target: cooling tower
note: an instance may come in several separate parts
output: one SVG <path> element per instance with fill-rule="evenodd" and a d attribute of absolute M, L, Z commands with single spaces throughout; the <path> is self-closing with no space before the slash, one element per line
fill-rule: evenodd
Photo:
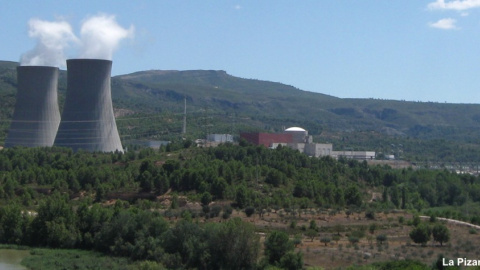
<path fill-rule="evenodd" d="M 60 116 L 57 95 L 58 68 L 47 66 L 19 66 L 17 69 L 17 92 L 14 113 L 11 124 L 5 143 L 5 147 L 22 146 L 32 147 L 43 146 L 52 146 L 54 142 L 56 134 L 60 121 Z"/>
<path fill-rule="evenodd" d="M 112 61 L 95 59 L 69 59 L 67 62 L 67 90 L 65 103 L 60 124 L 55 141 L 55 146 L 70 147 L 75 151 L 79 149 L 104 152 L 123 151 L 114 116 L 111 95 L 111 87 L 110 82 Z"/>

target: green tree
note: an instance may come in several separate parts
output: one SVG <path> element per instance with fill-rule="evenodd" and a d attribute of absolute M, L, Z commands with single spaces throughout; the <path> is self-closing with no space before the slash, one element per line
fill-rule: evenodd
<path fill-rule="evenodd" d="M 303 258 L 303 254 L 299 252 L 295 253 L 291 252 L 289 252 L 282 257 L 279 264 L 282 269 L 291 270 L 296 270 L 303 269 L 303 263 L 304 265 Z"/>
<path fill-rule="evenodd" d="M 239 187 L 236 192 L 235 200 L 237 207 L 242 208 L 244 208 L 248 205 L 249 201 L 248 192 L 246 187 L 242 185 L 242 186 Z"/>
<path fill-rule="evenodd" d="M 224 223 L 217 228 L 208 230 L 207 233 L 210 234 L 209 243 L 211 258 L 211 269 L 230 269 L 234 270 L 239 269 L 251 269 L 255 268 L 259 253 L 260 244 L 258 235 L 256 234 L 254 225 L 243 221 L 239 218 L 234 218 Z"/>
<path fill-rule="evenodd" d="M 401 209 L 406 209 L 407 202 L 408 198 L 407 191 L 405 186 L 403 186 L 401 190 L 401 197 L 402 201 L 401 202 Z"/>
<path fill-rule="evenodd" d="M 295 247 L 299 247 L 297 246 L 300 245 L 302 242 L 302 235 L 300 234 L 296 234 L 294 237 L 293 242 Z"/>
<path fill-rule="evenodd" d="M 318 234 L 316 230 L 310 229 L 308 230 L 307 231 L 305 235 L 309 238 L 310 238 L 313 243 L 314 238 L 318 235 L 316 234 Z"/>
<path fill-rule="evenodd" d="M 22 215 L 20 207 L 16 204 L 12 203 L 0 209 L 0 242 L 4 243 L 13 244 L 21 244 L 23 240 L 24 233 L 23 231 L 24 219 Z"/>
<path fill-rule="evenodd" d="M 170 208 L 173 209 L 177 209 L 179 207 L 178 196 L 177 194 L 173 194 L 171 203 Z"/>
<path fill-rule="evenodd" d="M 145 171 L 144 171 L 139 175 L 138 180 L 140 182 L 140 186 L 143 190 L 144 191 L 149 192 L 153 189 L 154 185 L 154 180 L 152 174 L 151 175 L 150 171 L 147 170 Z"/>
<path fill-rule="evenodd" d="M 362 203 L 362 197 L 360 192 L 357 186 L 353 184 L 346 188 L 345 193 L 345 200 L 348 206 L 349 205 L 353 205 L 360 206 Z"/>
<path fill-rule="evenodd" d="M 439 242 L 442 247 L 443 243 L 448 242 L 450 239 L 450 233 L 448 228 L 443 224 L 437 224 L 433 227 L 432 232 L 432 234 L 435 241 Z"/>
<path fill-rule="evenodd" d="M 205 192 L 202 194 L 201 201 L 202 205 L 206 206 L 209 205 L 212 200 L 212 196 L 209 192 Z"/>
<path fill-rule="evenodd" d="M 277 170 L 270 170 L 267 175 L 265 180 L 267 184 L 268 183 L 271 184 L 276 187 L 277 187 L 284 183 L 286 179 L 285 175 L 281 172 Z"/>
<path fill-rule="evenodd" d="M 32 240 L 34 244 L 40 245 L 44 245 L 55 248 L 61 247 L 64 248 L 72 248 L 76 243 L 78 237 L 79 239 L 79 232 L 76 224 L 77 222 L 75 213 L 71 207 L 67 202 L 67 197 L 58 193 L 55 193 L 47 198 L 39 207 L 37 216 L 32 223 Z"/>
<path fill-rule="evenodd" d="M 391 201 L 397 209 L 398 208 L 400 207 L 400 200 L 401 202 L 399 191 L 398 193 L 398 188 L 395 186 L 393 186 L 390 190 L 390 197 Z"/>
<path fill-rule="evenodd" d="M 349 243 L 353 245 L 359 242 L 359 238 L 356 236 L 352 236 L 352 235 L 348 237 L 348 241 L 351 242 Z"/>
<path fill-rule="evenodd" d="M 206 235 L 202 230 L 199 225 L 185 220 L 180 220 L 174 227 L 162 235 L 162 240 L 165 251 L 171 254 L 179 254 L 182 261 L 186 268 L 197 268 L 206 269 L 210 261 L 209 258 L 210 254 L 206 240 Z"/>
<path fill-rule="evenodd" d="M 265 254 L 269 263 L 271 264 L 275 264 L 279 263 L 282 257 L 289 252 L 293 251 L 294 245 L 292 241 L 290 241 L 289 236 L 285 232 L 277 231 L 272 231 L 267 237 L 264 243 L 265 249 Z"/>
<path fill-rule="evenodd" d="M 338 245 L 338 241 L 342 238 L 338 235 L 333 235 L 332 237 L 332 241 L 333 239 Z"/>
<path fill-rule="evenodd" d="M 311 220 L 309 225 L 309 229 L 316 231 L 320 230 L 319 229 L 317 223 L 316 224 L 315 220 Z"/>
<path fill-rule="evenodd" d="M 327 244 L 331 242 L 331 238 L 327 236 L 325 236 L 321 238 L 320 241 L 320 242 L 324 243 L 325 246 L 327 246 Z"/>
<path fill-rule="evenodd" d="M 409 234 L 410 238 L 416 243 L 422 244 L 423 247 L 430 239 L 430 234 L 431 234 L 429 226 L 423 223 L 421 223 L 412 230 Z"/>

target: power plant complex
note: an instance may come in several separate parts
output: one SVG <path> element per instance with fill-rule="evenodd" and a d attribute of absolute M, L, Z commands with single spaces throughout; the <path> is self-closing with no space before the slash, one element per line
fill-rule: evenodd
<path fill-rule="evenodd" d="M 18 91 L 14 114 L 6 142 L 6 147 L 21 146 L 59 146 L 71 148 L 75 151 L 79 150 L 107 152 L 123 151 L 114 116 L 111 95 L 111 73 L 112 61 L 97 59 L 69 59 L 67 63 L 67 94 L 61 118 L 58 107 L 57 92 L 58 67 L 22 66 L 17 68 Z"/>
<path fill-rule="evenodd" d="M 43 146 L 57 146 L 70 148 L 75 151 L 82 150 L 94 152 L 106 152 L 123 151 L 114 115 L 111 94 L 111 75 L 112 61 L 97 59 L 68 59 L 67 64 L 67 91 L 63 111 L 60 117 L 57 95 L 59 69 L 55 67 L 39 66 L 21 66 L 17 68 L 18 91 L 14 114 L 6 141 L 5 147 L 22 146 L 32 147 Z M 299 127 L 291 127 L 280 133 L 241 133 L 240 137 L 254 144 L 274 148 L 283 145 L 314 157 L 330 156 L 336 158 L 343 157 L 366 160 L 375 158 L 375 151 L 333 151 L 332 144 L 326 144 L 314 143 L 312 137 L 308 135 L 308 131 Z M 209 134 L 206 141 L 213 145 L 212 142 L 233 142 L 233 136 L 228 134 Z M 187 129 L 184 115 L 183 133 Z"/>
<path fill-rule="evenodd" d="M 262 145 L 271 148 L 276 148 L 280 145 L 296 150 L 309 156 L 318 157 L 329 156 L 338 159 L 339 157 L 343 157 L 353 159 L 368 160 L 375 159 L 375 151 L 333 151 L 333 145 L 331 144 L 314 143 L 312 135 L 308 135 L 308 131 L 299 127 L 291 127 L 286 129 L 281 133 L 240 133 L 241 138 L 256 145 Z"/>

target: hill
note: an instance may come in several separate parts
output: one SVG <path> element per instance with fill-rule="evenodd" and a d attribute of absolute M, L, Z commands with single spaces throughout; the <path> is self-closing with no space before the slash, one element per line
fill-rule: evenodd
<path fill-rule="evenodd" d="M 127 142 L 131 139 L 165 139 L 170 140 L 179 137 L 182 125 L 184 97 L 187 101 L 188 136 L 193 139 L 201 137 L 208 133 L 237 133 L 244 130 L 260 130 L 272 132 L 281 131 L 283 127 L 294 126 L 302 126 L 315 136 L 315 141 L 328 141 L 338 146 L 359 149 L 370 149 L 380 152 L 390 153 L 395 152 L 391 144 L 416 147 L 410 140 L 434 142 L 434 145 L 445 144 L 450 149 L 458 149 L 462 148 L 480 152 L 478 136 L 480 129 L 480 106 L 475 104 L 456 104 L 369 99 L 344 99 L 322 94 L 305 91 L 280 83 L 235 77 L 224 71 L 208 70 L 179 71 L 173 70 L 150 70 L 112 77 L 112 94 L 122 141 Z M 0 141 L 4 140 L 13 109 L 16 80 L 15 63 L 0 61 L 0 87 L 2 124 L 0 134 Z M 66 72 L 62 71 L 59 76 L 60 104 L 62 102 L 66 85 Z M 435 158 L 439 154 L 431 153 L 429 159 Z"/>
<path fill-rule="evenodd" d="M 311 131 L 310 125 L 314 126 L 319 124 L 328 129 L 338 131 L 361 130 L 374 130 L 387 132 L 391 135 L 404 135 L 416 137 L 430 137 L 437 132 L 438 138 L 452 138 L 459 139 L 457 134 L 448 130 L 457 129 L 467 130 L 472 129 L 477 131 L 480 127 L 480 106 L 469 104 L 449 104 L 368 99 L 342 99 L 318 93 L 303 91 L 292 86 L 272 82 L 239 78 L 228 74 L 224 71 L 197 70 L 195 71 L 145 71 L 114 77 L 114 96 L 121 100 L 123 96 L 135 97 L 136 101 L 146 104 L 152 103 L 163 108 L 177 107 L 182 104 L 183 96 L 187 97 L 189 106 L 195 110 L 204 107 L 214 110 L 230 113 L 234 112 L 240 115 L 245 115 L 261 119 L 268 124 L 273 124 L 278 121 L 283 122 L 294 121 L 307 122 L 305 127 Z M 281 124 L 273 129 L 281 128 Z"/>

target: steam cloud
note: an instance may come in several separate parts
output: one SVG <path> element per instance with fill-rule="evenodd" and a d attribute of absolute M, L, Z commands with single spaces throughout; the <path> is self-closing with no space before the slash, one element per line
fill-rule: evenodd
<path fill-rule="evenodd" d="M 37 39 L 37 43 L 34 49 L 21 56 L 21 65 L 36 65 L 59 66 L 63 66 L 65 62 L 64 50 L 73 42 L 77 42 L 77 39 L 73 32 L 71 27 L 66 21 L 50 22 L 32 18 L 29 22 L 29 37 Z"/>
<path fill-rule="evenodd" d="M 21 56 L 21 65 L 38 65 L 55 66 L 64 67 L 66 58 L 63 51 L 72 45 L 78 46 L 80 58 L 94 58 L 111 60 L 114 51 L 118 48 L 120 41 L 126 38 L 133 38 L 134 34 L 134 27 L 130 25 L 129 29 L 122 28 L 115 20 L 115 16 L 111 15 L 100 14 L 86 19 L 82 24 L 79 38 L 73 33 L 72 28 L 68 22 L 62 21 L 52 22 L 35 19 L 29 20 L 29 37 L 36 39 L 37 41 L 35 48 Z"/>
<path fill-rule="evenodd" d="M 87 19 L 82 25 L 80 35 L 81 33 L 81 49 L 80 58 L 99 58 L 111 60 L 112 59 L 113 51 L 118 47 L 120 40 L 127 38 L 132 38 L 134 33 L 134 27 L 132 26 L 128 29 L 123 28 L 116 23 L 115 16 L 109 15 L 99 15 Z"/>

